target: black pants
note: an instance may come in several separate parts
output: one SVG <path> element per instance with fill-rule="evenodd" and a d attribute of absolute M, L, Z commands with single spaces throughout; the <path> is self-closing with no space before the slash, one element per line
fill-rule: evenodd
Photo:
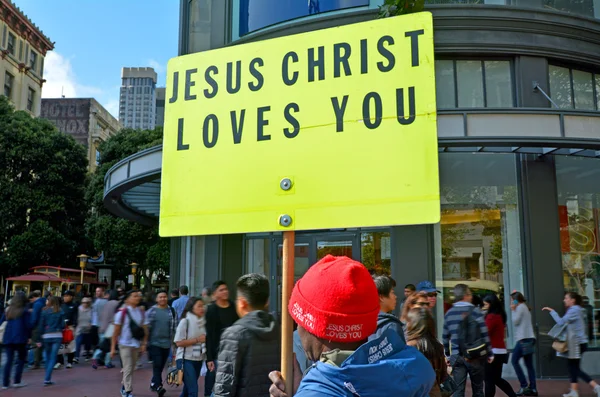
<path fill-rule="evenodd" d="M 156 346 L 149 346 L 149 354 L 151 359 L 153 363 L 153 376 L 150 384 L 154 387 L 162 386 L 162 373 L 169 357 L 169 348 L 164 349 Z"/>
<path fill-rule="evenodd" d="M 68 353 L 67 355 L 67 359 L 69 364 L 73 364 L 74 356 L 75 358 L 75 354 L 74 352 L 72 353 Z M 64 359 L 62 354 L 59 354 L 57 361 L 59 363 L 62 365 L 64 365 Z"/>
<path fill-rule="evenodd" d="M 459 385 L 454 397 L 465 397 L 466 380 L 468 375 L 470 377 L 472 389 L 472 397 L 484 397 L 484 387 L 485 359 L 478 359 L 467 362 L 462 357 L 457 357 L 453 367 L 453 374 L 455 382 Z"/>
<path fill-rule="evenodd" d="M 212 394 L 216 379 L 216 366 L 217 362 L 216 360 L 214 361 L 215 365 L 215 370 L 211 372 L 211 371 L 207 369 L 207 372 L 205 378 L 205 390 L 204 394 L 205 396 L 209 396 Z"/>
<path fill-rule="evenodd" d="M 486 362 L 485 367 L 485 397 L 494 397 L 496 393 L 496 386 L 505 393 L 508 397 L 516 397 L 516 394 L 512 387 L 502 376 L 503 365 L 508 362 L 508 354 L 496 354 L 494 360 L 491 364 Z"/>
<path fill-rule="evenodd" d="M 577 359 L 568 359 L 568 367 L 570 378 L 570 383 L 577 383 L 579 377 L 587 383 L 589 383 L 592 381 L 591 377 L 580 369 L 581 359 L 586 351 L 588 346 L 586 342 L 586 344 L 580 344 L 580 356 L 581 358 Z"/>

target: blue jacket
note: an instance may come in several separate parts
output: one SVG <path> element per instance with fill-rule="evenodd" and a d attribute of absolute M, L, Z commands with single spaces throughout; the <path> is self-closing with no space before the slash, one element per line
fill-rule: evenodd
<path fill-rule="evenodd" d="M 65 327 L 65 316 L 63 311 L 54 312 L 50 309 L 42 311 L 40 322 L 38 328 L 41 336 L 42 335 L 50 333 L 62 332 Z"/>
<path fill-rule="evenodd" d="M 3 340 L 1 342 L 6 345 L 7 344 L 25 344 L 27 343 L 31 333 L 30 320 L 30 314 L 28 311 L 24 311 L 23 315 L 20 317 L 15 319 L 9 320 L 6 319 L 6 314 L 4 314 L 0 320 L 0 325 L 6 321 L 7 323 L 5 331 Z"/>
<path fill-rule="evenodd" d="M 406 345 L 395 330 L 389 329 L 382 333 L 380 337 L 371 340 L 361 346 L 338 367 L 320 362 L 314 364 L 302 380 L 298 391 L 295 397 L 315 397 L 319 396 L 342 397 L 379 397 L 384 396 L 425 397 L 429 396 L 430 391 L 435 382 L 435 374 L 429 361 L 419 352 L 414 348 Z"/>
<path fill-rule="evenodd" d="M 375 333 L 370 336 L 369 340 L 380 337 L 387 329 L 391 329 L 399 335 L 403 343 L 405 343 L 404 325 L 395 315 L 381 312 L 378 314 L 377 327 Z"/>
<path fill-rule="evenodd" d="M 34 302 L 32 308 L 31 325 L 34 329 L 38 327 L 40 319 L 41 319 L 41 313 L 44 308 L 46 305 L 46 299 L 44 298 L 40 298 Z"/>

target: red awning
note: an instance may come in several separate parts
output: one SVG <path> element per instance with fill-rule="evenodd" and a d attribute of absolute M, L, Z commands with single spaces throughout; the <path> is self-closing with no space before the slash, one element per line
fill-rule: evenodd
<path fill-rule="evenodd" d="M 5 280 L 12 281 L 27 281 L 32 282 L 30 281 L 37 282 L 68 282 L 70 281 L 56 276 L 52 274 L 36 273 L 31 273 L 25 275 L 14 277 L 8 278 Z"/>

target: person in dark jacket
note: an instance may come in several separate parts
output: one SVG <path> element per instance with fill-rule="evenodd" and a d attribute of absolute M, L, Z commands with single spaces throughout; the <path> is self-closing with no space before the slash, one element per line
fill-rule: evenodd
<path fill-rule="evenodd" d="M 63 304 L 60 306 L 65 316 L 66 326 L 70 328 L 73 333 L 75 333 L 75 327 L 77 326 L 78 316 L 78 308 L 74 300 L 74 292 L 68 290 L 63 293 Z M 66 368 L 71 369 L 73 364 L 75 356 L 75 352 L 68 352 L 67 355 L 67 363 Z M 60 365 L 64 364 L 64 359 L 63 355 L 58 355 L 57 361 Z"/>
<path fill-rule="evenodd" d="M 30 314 L 27 308 L 27 297 L 22 293 L 18 293 L 11 299 L 11 303 L 0 320 L 0 325 L 7 322 L 3 339 L 1 342 L 4 346 L 6 350 L 6 361 L 4 369 L 3 384 L 3 389 L 8 389 L 10 382 L 10 377 L 15 354 L 17 355 L 13 387 L 17 388 L 25 386 L 21 381 L 23 371 L 27 353 L 26 345 L 31 333 L 30 320 Z"/>
<path fill-rule="evenodd" d="M 396 316 L 391 313 L 395 310 L 397 303 L 397 297 L 394 290 L 396 283 L 394 279 L 386 275 L 373 275 L 373 279 L 379 295 L 380 311 L 378 315 L 376 332 L 369 337 L 369 339 L 379 338 L 387 329 L 391 329 L 398 334 L 403 341 L 405 340 L 404 329 L 404 325 Z"/>
<path fill-rule="evenodd" d="M 234 303 L 229 300 L 229 292 L 227 284 L 220 280 L 213 283 L 213 288 L 215 301 L 206 308 L 206 320 L 207 338 L 206 342 L 207 354 L 207 367 L 208 371 L 205 380 L 205 396 L 211 395 L 213 390 L 216 374 L 218 353 L 222 332 L 229 327 L 239 319 Z"/>
<path fill-rule="evenodd" d="M 33 361 L 30 366 L 30 369 L 39 369 L 42 359 L 42 351 L 44 350 L 36 345 L 41 342 L 39 331 L 39 323 L 41 318 L 41 314 L 42 310 L 46 307 L 46 298 L 42 297 L 41 291 L 37 290 L 31 293 L 29 298 L 31 303 L 32 309 L 32 314 L 30 319 L 31 323 L 32 333 L 32 341 L 34 344 L 34 357 Z"/>
<path fill-rule="evenodd" d="M 298 397 L 324 397 L 386 396 L 427 397 L 435 382 L 435 374 L 429 361 L 413 347 L 407 346 L 396 332 L 389 328 L 378 338 L 367 340 L 377 327 L 377 317 L 380 310 L 378 291 L 364 265 L 349 258 L 328 255 L 310 268 L 294 287 L 288 306 L 289 313 L 296 322 L 303 347 L 309 359 L 316 362 L 308 371 L 300 383 L 296 393 L 292 389 L 289 394 Z M 271 395 L 277 397 L 288 396 L 279 371 L 273 371 L 268 376 L 274 383 L 270 389 Z"/>
<path fill-rule="evenodd" d="M 268 395 L 271 383 L 267 375 L 269 371 L 280 367 L 280 354 L 279 329 L 273 316 L 266 311 L 269 298 L 269 282 L 265 275 L 253 273 L 242 276 L 237 282 L 237 297 L 236 306 L 237 312 L 241 318 L 223 332 L 220 343 L 216 379 L 214 390 L 214 397 L 226 397 L 264 396 Z"/>

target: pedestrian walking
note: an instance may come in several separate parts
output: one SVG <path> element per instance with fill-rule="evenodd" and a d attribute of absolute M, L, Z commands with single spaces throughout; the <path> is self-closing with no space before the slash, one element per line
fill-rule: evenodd
<path fill-rule="evenodd" d="M 429 307 L 431 311 L 436 305 L 437 301 L 437 297 L 440 292 L 431 281 L 426 280 L 418 283 L 416 288 L 416 292 L 426 292 L 430 304 Z"/>
<path fill-rule="evenodd" d="M 408 321 L 408 313 L 414 308 L 425 308 L 430 310 L 430 300 L 426 292 L 420 291 L 422 292 L 416 292 L 410 295 L 407 299 L 403 307 L 403 311 L 401 312 L 401 316 L 400 320 L 405 323 Z"/>
<path fill-rule="evenodd" d="M 533 329 L 532 319 L 529 307 L 527 306 L 525 298 L 521 292 L 515 291 L 511 295 L 512 300 L 511 305 L 512 319 L 514 332 L 515 346 L 512 353 L 512 357 L 511 361 L 520 384 L 520 390 L 515 393 L 519 396 L 537 396 L 536 374 L 533 362 L 536 341 Z M 529 384 L 528 384 L 521 366 L 519 363 L 522 357 L 524 361 L 528 372 Z"/>
<path fill-rule="evenodd" d="M 156 296 L 156 304 L 147 310 L 145 325 L 147 326 L 149 335 L 148 349 L 153 367 L 153 375 L 151 381 L 150 389 L 155 392 L 161 397 L 167 392 L 163 387 L 162 374 L 169 357 L 170 350 L 174 340 L 177 327 L 177 316 L 175 310 L 168 305 L 168 295 L 166 291 L 159 291 Z"/>
<path fill-rule="evenodd" d="M 488 332 L 484 319 L 483 313 L 471 303 L 473 295 L 466 284 L 457 284 L 454 288 L 455 303 L 448 311 L 445 316 L 442 336 L 445 352 L 449 359 L 454 379 L 458 386 L 455 397 L 464 397 L 467 376 L 470 377 L 473 394 L 473 397 L 484 397 L 484 382 L 485 362 L 490 363 L 495 359 L 491 347 Z"/>
<path fill-rule="evenodd" d="M 177 368 L 183 370 L 183 378 L 184 386 L 180 397 L 199 397 L 198 379 L 199 379 L 203 361 L 206 357 L 206 332 L 205 307 L 202 298 L 193 297 L 188 299 L 176 331 L 175 339 L 175 343 L 177 347 L 176 358 Z"/>
<path fill-rule="evenodd" d="M 49 296 L 46 301 L 46 306 L 42 311 L 39 327 L 39 333 L 41 336 L 42 343 L 38 343 L 40 347 L 43 343 L 46 362 L 45 369 L 45 375 L 44 386 L 49 386 L 55 384 L 52 380 L 52 374 L 57 358 L 59 350 L 63 340 L 63 331 L 65 327 L 65 316 L 60 306 L 60 299 L 55 296 Z"/>
<path fill-rule="evenodd" d="M 173 302 L 173 308 L 174 308 L 176 312 L 178 317 L 178 321 L 182 319 L 182 315 L 185 308 L 189 299 L 188 295 L 189 291 L 188 287 L 184 285 L 183 285 L 179 288 L 180 296 L 180 297 Z"/>
<path fill-rule="evenodd" d="M 442 397 L 440 386 L 448 377 L 448 370 L 443 345 L 437 340 L 436 335 L 435 322 L 430 311 L 421 307 L 417 307 L 410 310 L 407 314 L 406 335 L 407 345 L 415 348 L 421 352 L 429 361 L 435 373 L 436 380 L 429 394 L 430 397 Z"/>
<path fill-rule="evenodd" d="M 567 358 L 571 387 L 570 393 L 563 394 L 563 397 L 579 397 L 578 386 L 579 377 L 591 386 L 596 396 L 600 397 L 600 385 L 581 369 L 581 360 L 588 347 L 587 323 L 586 319 L 587 315 L 586 311 L 582 306 L 582 297 L 578 294 L 574 292 L 567 292 L 564 297 L 564 304 L 567 311 L 563 317 L 560 317 L 556 311 L 549 307 L 544 307 L 542 311 L 548 311 L 557 324 L 557 325 L 566 327 L 567 340 L 568 351 L 564 353 L 558 353 L 559 357 Z"/>
<path fill-rule="evenodd" d="M 104 365 L 108 369 L 113 368 L 110 355 L 112 335 L 114 331 L 114 318 L 119 306 L 121 303 L 119 299 L 118 291 L 112 290 L 107 293 L 108 301 L 104 306 L 99 318 L 99 343 L 92 358 L 92 368 L 97 369 L 100 365 Z"/>
<path fill-rule="evenodd" d="M 223 332 L 220 343 L 218 358 L 218 367 L 214 389 L 214 397 L 237 396 L 241 397 L 260 396 L 268 395 L 271 383 L 266 375 L 269 369 L 276 369 L 280 367 L 280 331 L 273 316 L 266 311 L 269 299 L 269 282 L 265 275 L 253 273 L 240 277 L 236 283 L 237 291 L 236 309 L 241 318 Z"/>
<path fill-rule="evenodd" d="M 121 393 L 122 397 L 132 397 L 133 385 L 132 387 L 133 375 L 138 357 L 146 351 L 148 333 L 144 324 L 145 320 L 143 311 L 139 306 L 142 297 L 140 291 L 130 291 L 126 294 L 124 307 L 115 314 L 114 321 L 115 328 L 113 333 L 111 347 L 111 360 L 115 355 L 118 342 L 120 356 L 122 363 L 122 382 Z"/>
<path fill-rule="evenodd" d="M 31 334 L 31 329 L 30 314 L 27 308 L 28 301 L 24 293 L 17 293 L 11 300 L 9 306 L 0 319 L 0 326 L 6 322 L 3 336 L 0 342 L 4 347 L 6 354 L 6 359 L 3 376 L 3 389 L 8 389 L 10 385 L 10 379 L 14 360 L 16 354 L 16 360 L 13 387 L 19 388 L 27 385 L 21 381 L 27 354 L 27 342 Z"/>
<path fill-rule="evenodd" d="M 220 280 L 213 283 L 213 287 L 215 302 L 208 306 L 206 312 L 207 336 L 207 367 L 208 371 L 205 380 L 205 396 L 210 396 L 213 390 L 216 377 L 217 363 L 218 353 L 222 332 L 236 322 L 239 318 L 234 305 L 229 298 L 229 292 L 227 284 L 224 281 Z"/>
<path fill-rule="evenodd" d="M 30 364 L 29 369 L 39 369 L 42 359 L 42 352 L 43 352 L 41 336 L 39 332 L 39 322 L 40 324 L 42 310 L 46 307 L 46 298 L 42 297 L 41 291 L 35 290 L 30 294 L 29 299 L 32 307 L 31 311 L 32 315 L 31 317 L 32 339 L 33 360 Z"/>
<path fill-rule="evenodd" d="M 92 321 L 93 317 L 92 300 L 88 297 L 84 297 L 78 309 L 78 313 L 76 331 L 76 348 L 74 362 L 78 363 L 81 356 L 81 349 L 83 345 L 83 355 L 86 362 L 90 357 L 90 353 L 92 345 Z"/>
<path fill-rule="evenodd" d="M 90 345 L 94 350 L 99 342 L 100 315 L 102 312 L 104 306 L 108 301 L 105 292 L 105 288 L 101 287 L 97 287 L 95 291 L 95 298 L 91 307 L 92 309 L 91 326 L 89 334 L 90 334 L 89 339 Z M 88 354 L 86 360 L 90 358 Z"/>
<path fill-rule="evenodd" d="M 365 391 L 363 395 L 382 396 L 427 397 L 435 382 L 435 374 L 429 361 L 414 348 L 406 346 L 397 333 L 388 328 L 379 338 L 368 340 L 377 328 L 377 318 L 380 308 L 378 292 L 367 269 L 360 263 L 348 258 L 328 255 L 311 267 L 295 285 L 287 309 L 298 326 L 298 332 L 309 359 L 315 363 L 300 382 L 296 393 L 289 391 L 289 395 L 297 397 L 330 396 L 356 396 Z M 274 382 L 270 389 L 271 395 L 277 397 L 287 396 L 280 371 L 273 371 L 268 376 Z M 298 379 L 294 373 L 294 380 Z"/>
<path fill-rule="evenodd" d="M 508 363 L 508 353 L 505 339 L 506 331 L 507 315 L 505 309 L 496 294 L 488 294 L 483 299 L 483 311 L 485 314 L 485 322 L 487 327 L 494 358 L 493 363 L 486 363 L 485 372 L 485 397 L 494 397 L 496 392 L 496 386 L 501 390 L 509 397 L 516 397 L 516 394 L 512 387 L 502 376 L 503 365 Z"/>
<path fill-rule="evenodd" d="M 65 320 L 66 322 L 65 326 L 75 333 L 78 322 L 78 307 L 74 301 L 74 293 L 68 290 L 63 293 L 63 302 L 61 308 L 65 316 Z M 75 351 L 70 351 L 66 354 L 67 360 L 66 368 L 70 369 L 75 361 Z M 59 367 L 64 364 L 64 355 L 60 353 L 57 359 L 57 364 Z"/>
<path fill-rule="evenodd" d="M 404 324 L 392 313 L 395 309 L 397 304 L 397 297 L 394 290 L 396 283 L 394 279 L 386 275 L 379 275 L 375 274 L 372 277 L 378 292 L 379 297 L 380 309 L 377 321 L 377 330 L 370 338 L 378 338 L 385 330 L 390 329 L 394 330 L 403 340 L 405 340 L 404 331 Z"/>
<path fill-rule="evenodd" d="M 168 305 L 172 307 L 175 300 L 176 300 L 180 297 L 179 290 L 177 289 L 173 289 L 171 292 L 171 297 L 169 298 Z"/>

